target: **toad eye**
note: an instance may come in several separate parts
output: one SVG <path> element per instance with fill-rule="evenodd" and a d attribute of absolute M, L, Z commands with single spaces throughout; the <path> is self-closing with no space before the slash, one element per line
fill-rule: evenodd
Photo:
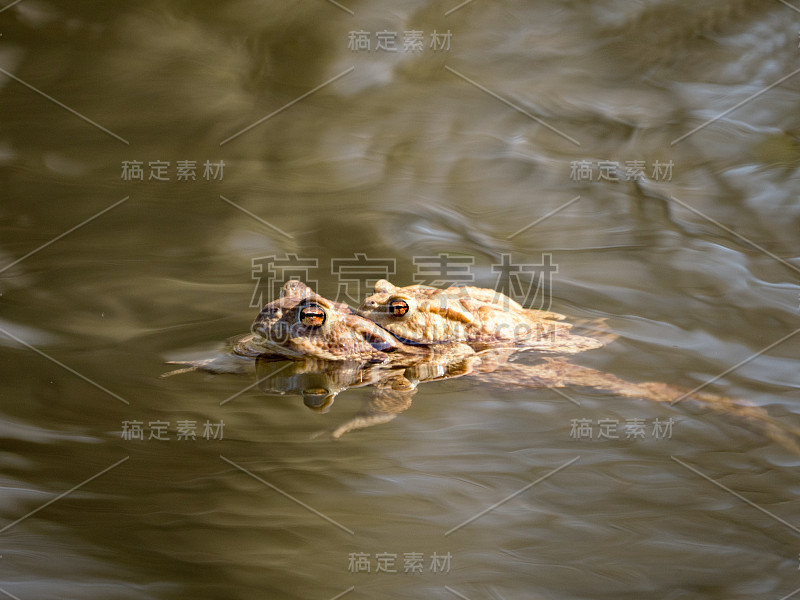
<path fill-rule="evenodd" d="M 397 317 L 401 317 L 406 315 L 409 311 L 409 306 L 407 302 L 401 299 L 395 299 L 388 302 L 388 310 L 391 315 Z"/>
<path fill-rule="evenodd" d="M 301 309 L 299 315 L 299 321 L 304 325 L 310 327 L 320 327 L 326 322 L 326 314 L 323 308 L 316 304 L 309 304 Z"/>

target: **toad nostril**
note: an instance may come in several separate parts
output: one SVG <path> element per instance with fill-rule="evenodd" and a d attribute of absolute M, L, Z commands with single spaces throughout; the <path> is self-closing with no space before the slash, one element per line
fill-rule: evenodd
<path fill-rule="evenodd" d="M 271 308 L 262 310 L 262 317 L 266 320 L 276 320 L 282 318 L 282 313 L 281 309 Z"/>

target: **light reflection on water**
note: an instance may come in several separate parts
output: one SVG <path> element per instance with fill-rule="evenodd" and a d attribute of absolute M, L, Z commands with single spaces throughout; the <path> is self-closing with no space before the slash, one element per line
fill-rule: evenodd
<path fill-rule="evenodd" d="M 559 269 L 553 284 L 554 309 L 579 318 L 606 317 L 619 340 L 576 361 L 633 380 L 699 386 L 798 328 L 798 76 L 760 93 L 797 68 L 800 15 L 778 2 L 473 2 L 445 17 L 442 3 L 343 2 L 354 16 L 329 3 L 238 2 L 205 9 L 175 2 L 132 7 L 113 2 L 70 6 L 27 0 L 0 13 L 0 67 L 131 143 L 124 144 L 4 74 L 0 78 L 4 118 L 0 124 L 0 269 L 125 197 L 130 200 L 0 273 L 0 327 L 126 400 L 128 405 L 2 334 L 2 528 L 126 457 L 125 462 L 3 532 L 0 589 L 20 598 L 333 597 L 340 594 L 455 597 L 445 586 L 468 597 L 782 597 L 798 588 L 795 457 L 735 422 L 679 405 L 672 408 L 576 389 L 577 406 L 549 390 L 513 390 L 460 379 L 422 385 L 411 408 L 389 423 L 350 434 L 336 443 L 314 435 L 354 416 L 370 393 L 356 388 L 340 395 L 327 413 L 310 412 L 297 396 L 267 396 L 254 388 L 219 406 L 253 381 L 244 376 L 192 374 L 161 380 L 165 359 L 212 353 L 220 341 L 245 331 L 253 317 L 251 260 L 290 253 L 318 259 L 317 290 L 330 298 L 339 292 L 329 261 L 358 252 L 397 260 L 396 281 L 412 283 L 415 257 L 445 252 L 474 257 L 477 285 L 495 286 L 493 266 L 505 252 L 524 264 L 551 252 Z M 778 421 L 796 425 L 798 338 L 792 338 L 720 378 L 709 389 L 765 406 Z M 450 51 L 417 53 L 353 52 L 347 48 L 349 31 L 452 31 Z M 676 419 L 672 439 L 575 440 L 569 435 L 572 420 Z M 598 181 L 601 161 L 644 161 L 648 184 Z M 124 420 L 169 421 L 170 441 L 125 441 L 119 435 Z M 170 181 L 122 181 L 121 163 L 170 161 Z M 355 70 L 220 147 L 220 142 L 353 66 Z M 449 535 L 447 531 L 578 456 L 579 460 Z M 182 160 L 198 161 L 196 181 L 178 181 L 175 166 Z M 350 573 L 350 553 L 370 554 L 371 573 Z M 423 573 L 403 573 L 405 552 L 425 555 Z M 177 440 L 178 420 L 199 423 L 197 440 Z M 202 177 L 204 161 L 226 162 L 222 181 Z M 202 438 L 204 422 L 225 422 L 224 440 Z M 375 572 L 379 553 L 396 554 L 395 573 Z M 574 160 L 593 164 L 593 180 L 571 178 Z M 433 552 L 452 556 L 448 574 L 430 569 Z M 670 180 L 651 177 L 655 162 L 674 164 Z M 672 459 L 670 455 L 759 506 L 763 512 Z M 745 104 L 671 146 L 672 142 L 752 96 Z M 266 221 L 272 228 L 219 199 L 220 194 Z M 581 142 L 579 147 L 521 111 Z M 511 236 L 554 210 L 554 216 Z"/>

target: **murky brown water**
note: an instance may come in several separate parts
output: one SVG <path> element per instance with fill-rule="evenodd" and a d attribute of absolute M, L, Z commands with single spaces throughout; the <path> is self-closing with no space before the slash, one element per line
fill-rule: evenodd
<path fill-rule="evenodd" d="M 662 381 L 745 398 L 768 409 L 777 422 L 798 426 L 798 334 L 798 330 L 800 103 L 800 12 L 779 1 L 516 1 L 432 2 L 343 1 L 188 3 L 53 2 L 24 0 L 0 11 L 0 356 L 1 408 L 0 593 L 12 598 L 367 598 L 782 598 L 800 588 L 797 457 L 735 422 L 704 413 L 571 388 L 576 405 L 549 390 L 514 391 L 461 379 L 422 386 L 410 409 L 391 422 L 332 440 L 313 436 L 355 415 L 368 390 L 348 390 L 325 415 L 309 411 L 298 397 L 265 396 L 246 377 L 192 374 L 160 380 L 165 360 L 210 354 L 227 337 L 244 332 L 255 314 L 253 260 L 270 256 L 317 260 L 307 275 L 327 297 L 343 292 L 330 260 L 365 256 L 396 261 L 391 279 L 406 285 L 422 272 L 414 257 L 466 257 L 476 284 L 495 288 L 503 253 L 518 265 L 539 265 L 545 252 L 559 266 L 551 285 L 554 309 L 583 318 L 605 317 L 620 339 L 575 360 L 635 381 Z M 142 421 L 145 440 L 123 440 L 123 422 Z M 645 419 L 646 436 L 625 439 L 629 419 Z M 124 161 L 141 161 L 142 180 L 122 177 Z M 593 438 L 574 436 L 574 420 L 588 421 Z M 672 418 L 671 436 L 653 434 L 654 424 Z M 599 438 L 602 424 L 617 424 L 618 439 Z M 193 181 L 180 174 L 181 161 L 196 161 Z M 177 439 L 194 422 L 196 439 Z M 149 439 L 162 423 L 166 440 Z M 648 181 L 627 182 L 641 169 Z"/>

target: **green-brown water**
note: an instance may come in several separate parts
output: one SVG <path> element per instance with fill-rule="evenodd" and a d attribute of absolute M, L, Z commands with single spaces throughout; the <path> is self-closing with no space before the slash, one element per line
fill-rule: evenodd
<path fill-rule="evenodd" d="M 463 379 L 422 385 L 410 409 L 391 422 L 333 440 L 313 436 L 355 415 L 369 390 L 348 390 L 325 415 L 312 412 L 296 397 L 265 396 L 245 377 L 190 374 L 161 380 L 166 360 L 211 355 L 223 339 L 246 331 L 254 315 L 253 259 L 292 254 L 317 261 L 308 276 L 324 296 L 341 293 L 330 262 L 359 254 L 396 261 L 392 280 L 406 286 L 419 272 L 413 258 L 446 254 L 471 260 L 475 284 L 495 288 L 502 255 L 529 266 L 549 252 L 558 267 L 551 284 L 553 309 L 581 318 L 605 317 L 620 339 L 574 360 L 631 380 L 668 382 L 743 398 L 766 408 L 778 422 L 798 426 L 800 334 L 770 346 L 797 331 L 800 260 L 800 74 L 800 13 L 778 1 L 488 1 L 458 2 L 341 0 L 347 11 L 325 0 L 137 3 L 23 0 L 0 12 L 0 534 L 0 594 L 21 600 L 71 598 L 345 598 L 783 598 L 800 588 L 797 457 L 732 421 L 682 406 L 658 406 L 584 390 L 567 390 L 580 406 L 549 390 L 513 391 Z M 646 172 L 648 182 L 607 181 L 618 174 L 603 161 Z M 123 440 L 124 421 L 143 422 L 145 440 Z M 645 439 L 625 439 L 628 419 L 645 419 Z M 397 53 L 375 48 L 383 31 L 396 32 Z M 144 180 L 122 178 L 124 162 L 141 161 Z M 196 423 L 196 440 L 178 439 L 179 420 Z M 597 439 L 604 419 L 618 423 L 617 439 Z M 353 31 L 369 37 L 370 51 L 347 48 Z M 575 419 L 591 422 L 592 440 L 571 434 Z M 195 180 L 179 178 L 178 161 L 196 161 Z M 654 436 L 652 424 L 673 418 L 672 437 Z M 430 46 L 433 32 L 450 34 L 450 48 Z M 225 163 L 221 178 L 204 174 L 204 162 Z M 423 47 L 402 48 L 411 31 L 422 32 Z M 219 439 L 203 435 L 205 422 L 224 425 Z M 165 442 L 149 438 L 159 423 L 168 423 Z M 367 555 L 371 572 L 356 572 L 358 555 Z M 521 492 L 460 528 L 453 529 L 517 492 Z M 159 181 L 156 161 L 169 163 Z"/>

